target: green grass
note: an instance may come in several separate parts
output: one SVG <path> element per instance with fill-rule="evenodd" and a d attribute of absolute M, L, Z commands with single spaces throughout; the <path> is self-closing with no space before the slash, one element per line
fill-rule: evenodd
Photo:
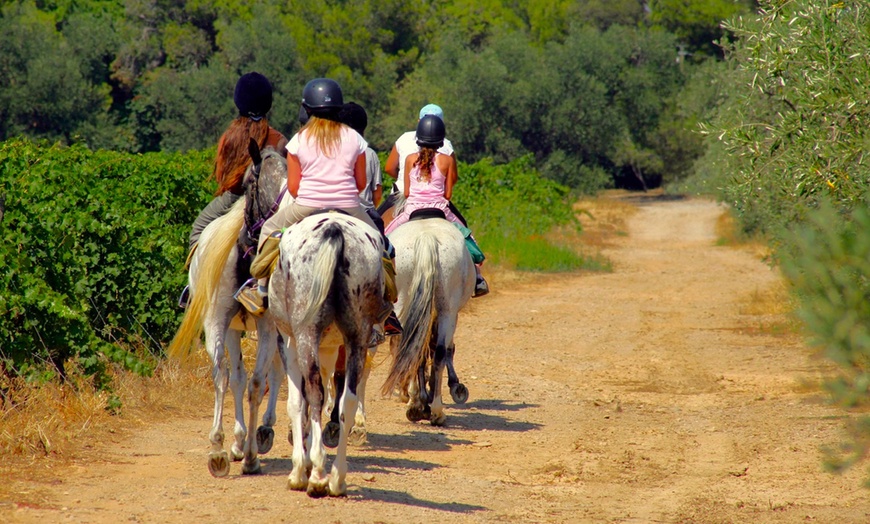
<path fill-rule="evenodd" d="M 590 270 L 610 270 L 609 264 L 602 257 L 585 257 L 568 247 L 554 244 L 547 240 L 536 236 L 532 237 L 506 237 L 499 235 L 487 235 L 480 239 L 480 243 L 487 256 L 487 262 L 522 271 L 534 271 L 555 273 L 560 272 L 568 272 L 585 269 Z"/>

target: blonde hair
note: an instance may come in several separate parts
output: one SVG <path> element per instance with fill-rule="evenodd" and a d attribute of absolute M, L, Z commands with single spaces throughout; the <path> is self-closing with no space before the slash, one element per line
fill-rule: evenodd
<path fill-rule="evenodd" d="M 306 133 L 306 140 L 314 142 L 317 146 L 321 153 L 328 157 L 333 158 L 339 148 L 341 137 L 341 129 L 344 124 L 331 120 L 312 115 L 309 120 L 300 131 L 300 135 L 304 130 Z"/>

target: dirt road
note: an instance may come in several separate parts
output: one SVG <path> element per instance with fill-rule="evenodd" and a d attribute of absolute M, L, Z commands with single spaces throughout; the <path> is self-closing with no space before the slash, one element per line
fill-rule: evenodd
<path fill-rule="evenodd" d="M 465 406 L 449 405 L 446 428 L 406 422 L 399 402 L 374 395 L 369 399 L 369 443 L 350 450 L 347 498 L 314 500 L 285 488 L 291 448 L 285 439 L 286 411 L 280 409 L 275 448 L 262 459 L 263 475 L 242 476 L 237 462 L 228 478 L 213 479 L 205 469 L 211 408 L 207 401 L 199 418 L 172 417 L 113 443 L 95 443 L 103 458 L 54 471 L 52 481 L 14 478 L 18 497 L 0 503 L 0 522 L 37 522 L 497 522 L 870 523 L 870 492 L 860 486 L 864 470 L 837 476 L 822 471 L 820 445 L 839 441 L 843 413 L 826 405 L 816 384 L 830 369 L 794 336 L 777 332 L 786 320 L 771 301 L 779 276 L 749 251 L 716 245 L 714 226 L 722 208 L 698 199 L 641 202 L 622 235 L 606 251 L 614 272 L 493 279 L 494 293 L 474 301 L 462 316 L 457 340 L 457 368 L 471 395 Z M 379 386 L 385 373 L 383 351 L 372 383 Z"/>

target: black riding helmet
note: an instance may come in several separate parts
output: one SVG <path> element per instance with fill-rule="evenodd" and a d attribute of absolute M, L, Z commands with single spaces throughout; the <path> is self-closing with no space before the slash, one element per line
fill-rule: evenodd
<path fill-rule="evenodd" d="M 419 120 L 416 131 L 416 142 L 418 146 L 423 147 L 439 148 L 443 145 L 446 134 L 445 126 L 443 120 L 437 116 L 433 115 L 426 115 Z"/>
<path fill-rule="evenodd" d="M 341 88 L 337 82 L 331 79 L 325 78 L 318 78 L 308 82 L 303 90 L 302 105 L 307 109 L 309 114 L 320 117 L 321 116 L 330 114 L 334 115 L 340 110 L 343 105 L 343 97 Z"/>
<path fill-rule="evenodd" d="M 350 102 L 344 104 L 339 114 L 339 121 L 349 126 L 363 136 L 367 126 L 367 114 L 364 108 L 355 102 Z"/>
<path fill-rule="evenodd" d="M 273 93 L 272 86 L 268 79 L 260 73 L 255 72 L 251 72 L 241 76 L 235 87 L 234 94 L 234 101 L 239 111 L 240 116 L 246 116 L 256 120 L 263 118 L 271 108 L 273 100 Z"/>

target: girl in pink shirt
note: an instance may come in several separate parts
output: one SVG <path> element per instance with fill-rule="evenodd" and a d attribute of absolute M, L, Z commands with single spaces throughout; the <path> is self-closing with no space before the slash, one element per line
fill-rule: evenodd
<path fill-rule="evenodd" d="M 405 203 L 402 209 L 386 227 L 385 231 L 387 235 L 409 220 L 411 213 L 419 209 L 436 208 L 442 211 L 447 219 L 464 228 L 463 221 L 452 212 L 449 206 L 453 188 L 458 178 L 455 157 L 437 151 L 443 144 L 446 131 L 443 121 L 437 115 L 426 115 L 419 120 L 416 135 L 416 141 L 421 150 L 407 156 L 403 175 Z M 475 263 L 476 277 L 475 298 L 489 293 L 488 285 L 480 272 L 483 256 Z M 479 248 L 470 233 L 465 242 L 472 242 L 476 252 L 480 254 Z"/>
<path fill-rule="evenodd" d="M 323 208 L 337 208 L 365 222 L 377 233 L 378 229 L 360 202 L 359 195 L 367 184 L 365 151 L 369 145 L 359 133 L 339 121 L 339 112 L 343 106 L 343 96 L 339 84 L 332 79 L 320 78 L 311 81 L 304 87 L 302 105 L 310 117 L 308 121 L 286 146 L 288 171 L 287 188 L 294 201 L 279 209 L 262 227 L 258 243 L 258 258 L 263 252 L 263 246 L 270 237 L 276 237 L 279 232 Z M 266 309 L 264 298 L 268 278 L 260 278 L 258 290 L 244 285 L 235 296 L 251 313 L 260 314 Z M 401 327 L 391 308 L 384 328 L 387 335 L 401 334 Z M 388 258 L 385 263 L 388 280 L 395 277 L 389 273 L 393 266 L 387 267 Z M 388 293 L 388 302 L 395 302 L 394 293 Z M 255 257 L 252 268 L 259 263 Z"/>

